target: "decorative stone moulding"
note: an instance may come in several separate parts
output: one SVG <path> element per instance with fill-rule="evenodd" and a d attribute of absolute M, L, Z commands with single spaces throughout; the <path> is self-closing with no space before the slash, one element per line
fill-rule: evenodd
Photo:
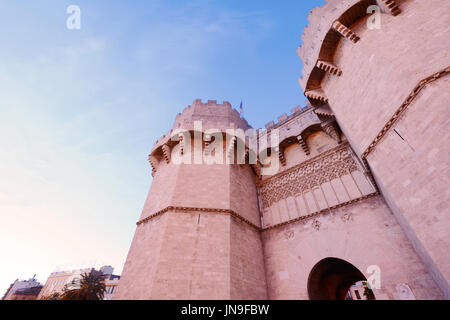
<path fill-rule="evenodd" d="M 278 148 L 278 154 L 280 162 L 283 165 L 281 166 L 286 166 L 286 160 L 284 154 L 284 149 L 279 147 Z"/>
<path fill-rule="evenodd" d="M 210 208 L 181 207 L 173 206 L 169 206 L 152 214 L 147 217 L 140 220 L 135 223 L 138 227 L 142 225 L 147 223 L 155 218 L 164 214 L 168 212 L 176 212 L 187 213 L 198 212 L 216 214 L 227 214 L 237 219 L 243 223 L 251 227 L 258 232 L 262 232 L 270 230 L 290 224 L 298 222 L 306 222 L 313 219 L 312 227 L 318 230 L 314 225 L 314 221 L 317 221 L 317 218 L 322 215 L 330 212 L 330 209 L 323 210 L 314 213 L 289 220 L 278 224 L 272 225 L 265 227 L 261 227 L 253 223 L 236 212 L 230 209 Z M 335 206 L 331 209 L 337 209 L 372 197 L 376 195 L 376 193 L 368 195 L 342 203 Z M 342 219 L 346 219 L 343 216 Z"/>
<path fill-rule="evenodd" d="M 318 115 L 329 118 L 335 118 L 335 116 L 333 112 L 329 106 L 328 104 L 324 105 L 323 105 L 315 109 L 314 108 L 314 112 Z"/>
<path fill-rule="evenodd" d="M 401 13 L 401 11 L 396 2 L 397 1 L 391 0 L 381 0 L 383 3 L 387 8 L 393 16 L 396 16 Z"/>
<path fill-rule="evenodd" d="M 258 231 L 261 231 L 261 228 L 239 214 L 234 211 L 229 209 L 210 208 L 186 207 L 169 206 L 137 222 L 136 225 L 139 226 L 148 222 L 156 217 L 164 214 L 171 211 L 174 212 L 181 212 L 185 213 L 194 212 L 199 212 L 217 214 L 228 214 L 236 218 L 255 229 Z"/>
<path fill-rule="evenodd" d="M 411 104 L 420 92 L 429 84 L 441 78 L 450 74 L 450 65 L 444 69 L 420 81 L 392 116 L 390 119 L 363 153 L 361 157 L 365 164 L 367 168 L 368 166 L 366 158 L 374 149 L 377 144 L 382 140 L 385 135 L 392 127 L 404 112 Z"/>
<path fill-rule="evenodd" d="M 322 89 L 318 88 L 320 89 L 310 90 L 305 92 L 305 96 L 311 99 L 312 99 L 327 103 L 328 101 L 328 99 Z"/>
<path fill-rule="evenodd" d="M 358 170 L 358 166 L 352 154 L 352 152 L 348 144 L 345 144 L 332 149 L 321 155 L 263 181 L 259 186 L 263 208 L 268 208 L 274 203 L 287 198 L 291 196 L 295 196 L 300 194 L 324 183 L 343 176 Z"/>
<path fill-rule="evenodd" d="M 360 37 L 349 28 L 344 25 L 340 22 L 339 21 L 335 21 L 332 25 L 332 28 L 344 37 L 350 40 L 355 43 L 357 43 L 360 39 Z"/>
<path fill-rule="evenodd" d="M 234 135 L 230 140 L 228 145 L 227 148 L 227 158 L 231 160 L 234 154 L 235 146 L 237 139 L 236 135 L 235 137 Z"/>
<path fill-rule="evenodd" d="M 320 69 L 329 73 L 333 75 L 340 76 L 342 75 L 342 72 L 338 67 L 331 63 L 323 60 L 318 60 L 316 66 Z"/>

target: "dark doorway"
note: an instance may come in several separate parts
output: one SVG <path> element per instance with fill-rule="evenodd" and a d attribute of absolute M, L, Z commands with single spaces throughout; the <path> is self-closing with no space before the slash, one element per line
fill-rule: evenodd
<path fill-rule="evenodd" d="M 350 288 L 355 284 L 361 282 L 366 283 L 366 278 L 355 266 L 341 259 L 329 257 L 331 258 L 326 258 L 317 263 L 312 269 L 308 279 L 308 292 L 310 300 L 346 300 L 351 299 L 351 295 L 349 293 Z M 365 299 L 374 299 L 373 294 L 370 289 L 366 289 L 367 295 L 365 295 Z"/>

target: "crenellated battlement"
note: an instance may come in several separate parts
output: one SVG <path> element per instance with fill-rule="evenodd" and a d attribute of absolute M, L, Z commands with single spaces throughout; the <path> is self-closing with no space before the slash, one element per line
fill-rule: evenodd
<path fill-rule="evenodd" d="M 159 148 L 168 142 L 171 138 L 175 130 L 181 129 L 190 131 L 194 131 L 195 122 L 201 121 L 203 130 L 212 129 L 217 129 L 224 132 L 228 129 L 238 129 L 238 128 L 246 130 L 252 127 L 246 121 L 237 110 L 232 107 L 231 103 L 227 101 L 223 101 L 223 103 L 218 103 L 217 100 L 208 100 L 204 102 L 200 99 L 195 99 L 193 103 L 185 108 L 182 112 L 177 115 L 172 129 L 155 142 L 153 147 L 153 151 Z"/>
<path fill-rule="evenodd" d="M 368 1 L 352 0 L 327 0 L 323 6 L 312 9 L 308 16 L 309 25 L 305 28 L 301 38 L 302 40 L 302 45 L 298 47 L 297 53 L 303 62 L 303 75 L 300 79 L 300 84 L 305 91 L 309 76 L 315 67 L 323 46 L 323 40 L 332 27 L 333 23 L 337 20 L 348 10 L 357 3 Z"/>
<path fill-rule="evenodd" d="M 311 105 L 308 104 L 308 105 L 302 108 L 301 106 L 297 106 L 292 109 L 290 115 L 288 115 L 285 113 L 280 116 L 277 118 L 277 122 L 272 121 L 266 124 L 265 127 L 267 130 L 271 130 L 278 127 L 292 119 L 305 112 L 311 108 Z"/>
<path fill-rule="evenodd" d="M 302 45 L 298 47 L 297 54 L 303 62 L 303 70 L 302 75 L 299 79 L 299 83 L 308 98 L 313 101 L 318 100 L 323 102 L 327 100 L 324 96 L 320 95 L 321 81 L 326 72 L 339 77 L 342 73 L 339 67 L 333 64 L 334 53 L 338 44 L 341 39 L 352 42 L 356 44 L 360 40 L 360 36 L 353 31 L 351 27 L 354 23 L 367 15 L 368 8 L 373 5 L 378 5 L 382 12 L 396 16 L 401 12 L 395 0 L 327 0 L 323 6 L 314 8 L 308 15 L 309 24 L 304 30 L 302 37 Z"/>

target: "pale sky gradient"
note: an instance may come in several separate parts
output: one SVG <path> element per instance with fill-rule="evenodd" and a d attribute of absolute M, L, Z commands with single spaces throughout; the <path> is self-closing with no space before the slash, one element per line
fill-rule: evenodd
<path fill-rule="evenodd" d="M 42 284 L 55 268 L 72 268 L 111 264 L 120 274 L 151 182 L 151 168 L 146 159 L 153 143 L 170 129 L 177 113 L 197 98 L 230 101 L 235 108 L 243 99 L 245 117 L 254 128 L 259 128 L 297 105 L 304 105 L 305 99 L 297 82 L 302 66 L 296 54 L 308 13 L 314 7 L 322 4 L 324 0 L 260 1 L 214 0 L 181 1 L 139 0 L 130 1 L 86 0 L 0 0 L 0 297 L 16 278 L 27 279 L 35 274 Z M 66 29 L 66 8 L 73 3 L 81 7 L 82 13 L 82 30 Z"/>

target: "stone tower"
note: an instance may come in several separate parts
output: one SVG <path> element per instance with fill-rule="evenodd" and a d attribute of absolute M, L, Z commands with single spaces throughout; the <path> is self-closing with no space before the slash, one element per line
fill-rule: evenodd
<path fill-rule="evenodd" d="M 203 163 L 195 164 L 194 153 L 200 151 L 200 156 L 207 147 L 206 133 L 224 135 L 224 158 L 234 143 L 234 139 L 225 139 L 226 131 L 232 129 L 248 130 L 250 126 L 228 102 L 218 105 L 216 101 L 204 102 L 197 100 L 176 117 L 173 130 L 156 142 L 149 157 L 153 170 L 154 179 L 128 256 L 117 294 L 115 299 L 263 299 L 267 298 L 261 237 L 259 233 L 260 221 L 254 170 L 248 165 L 209 164 Z M 191 164 L 178 164 L 171 153 L 183 149 L 186 155 L 191 146 Z M 177 134 L 177 129 L 182 129 L 192 137 Z M 196 128 L 196 120 L 201 121 L 201 129 Z"/>
<path fill-rule="evenodd" d="M 256 133 L 256 149 L 247 136 L 236 135 L 236 129 L 251 131 L 250 126 L 229 103 L 197 100 L 177 116 L 172 130 L 156 142 L 149 157 L 154 179 L 127 258 L 115 299 L 343 299 L 361 296 L 369 282 L 375 299 L 440 299 L 449 297 L 448 284 L 450 269 L 448 232 L 449 222 L 448 122 L 450 39 L 447 34 L 450 18 L 450 2 L 445 0 L 328 0 L 324 6 L 312 10 L 298 52 L 304 64 L 303 76 L 299 81 L 309 102 L 305 108 L 296 107 Z M 199 161 L 198 155 L 212 155 L 212 145 L 220 163 L 210 164 Z M 267 175 L 266 168 L 276 162 L 276 170 Z M 227 162 L 231 158 L 245 161 Z"/>
<path fill-rule="evenodd" d="M 445 296 L 449 299 L 450 259 L 449 254 L 450 244 L 448 234 L 450 229 L 449 208 L 449 171 L 448 167 L 450 79 L 450 38 L 448 32 L 450 17 L 450 2 L 445 0 L 422 1 L 418 0 L 328 0 L 324 6 L 314 9 L 309 16 L 309 25 L 303 33 L 303 43 L 297 52 L 304 63 L 303 76 L 299 82 L 310 102 L 316 109 L 325 104 L 329 106 L 359 159 L 370 169 L 385 200 L 409 240 Z M 369 28 L 372 18 L 368 13 L 371 5 L 377 5 L 381 10 L 380 28 Z"/>

